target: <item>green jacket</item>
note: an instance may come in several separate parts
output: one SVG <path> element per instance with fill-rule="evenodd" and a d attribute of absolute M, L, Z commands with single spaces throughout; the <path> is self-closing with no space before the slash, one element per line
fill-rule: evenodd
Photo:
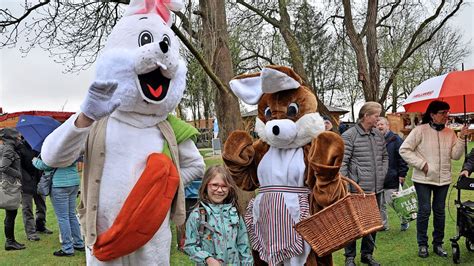
<path fill-rule="evenodd" d="M 205 265 L 205 258 L 212 257 L 220 261 L 225 265 L 253 265 L 253 260 L 249 243 L 246 227 L 242 217 L 238 215 L 237 209 L 230 204 L 207 204 L 201 203 L 206 212 L 206 221 L 201 221 L 203 220 L 200 214 L 199 208 L 195 208 L 191 213 L 186 224 L 186 238 L 184 250 L 197 265 Z M 200 233 L 200 222 L 207 223 L 203 228 Z"/>

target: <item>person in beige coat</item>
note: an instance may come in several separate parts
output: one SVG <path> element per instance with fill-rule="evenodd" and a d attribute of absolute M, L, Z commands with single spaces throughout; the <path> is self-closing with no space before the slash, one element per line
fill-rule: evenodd
<path fill-rule="evenodd" d="M 428 240 L 427 231 L 430 214 L 432 208 L 434 213 L 433 226 L 434 230 L 433 235 L 433 252 L 442 257 L 447 257 L 447 253 L 442 247 L 444 235 L 445 223 L 445 203 L 448 190 L 451 183 L 451 159 L 456 160 L 460 159 L 464 151 L 464 139 L 467 132 L 467 126 L 463 127 L 458 138 L 452 129 L 445 127 L 448 117 L 450 107 L 448 103 L 441 101 L 433 101 L 429 105 L 422 119 L 422 124 L 413 129 L 401 146 L 399 151 L 401 156 L 407 163 L 413 167 L 413 172 L 412 179 L 416 189 L 418 200 L 417 229 L 417 240 L 419 248 L 418 256 L 424 258 L 428 257 Z"/>

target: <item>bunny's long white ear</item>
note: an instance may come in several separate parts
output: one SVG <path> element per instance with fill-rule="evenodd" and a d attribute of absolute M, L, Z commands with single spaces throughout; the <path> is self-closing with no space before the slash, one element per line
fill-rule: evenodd
<path fill-rule="evenodd" d="M 244 102 L 248 104 L 253 105 L 257 104 L 263 94 L 262 89 L 262 81 L 259 72 L 251 75 L 244 75 L 238 76 L 231 80 L 229 83 L 230 86 L 235 95 Z"/>
<path fill-rule="evenodd" d="M 127 16 L 137 14 L 141 14 L 156 13 L 161 16 L 164 21 L 170 26 L 172 22 L 170 10 L 173 11 L 177 11 L 183 8 L 184 4 L 183 0 L 131 0 L 129 6 L 123 16 Z"/>
<path fill-rule="evenodd" d="M 275 68 L 265 67 L 262 71 L 261 77 L 262 81 L 262 91 L 265 93 L 273 93 L 286 90 L 295 89 L 299 88 L 302 84 L 293 78 L 286 73 L 279 70 Z"/>

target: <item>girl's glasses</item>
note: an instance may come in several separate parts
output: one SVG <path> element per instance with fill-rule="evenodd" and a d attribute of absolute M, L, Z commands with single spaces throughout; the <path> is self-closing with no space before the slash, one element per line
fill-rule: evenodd
<path fill-rule="evenodd" d="M 229 187 L 225 185 L 220 185 L 216 183 L 209 183 L 208 186 L 211 190 L 216 191 L 220 188 L 223 192 L 227 192 L 229 189 Z"/>

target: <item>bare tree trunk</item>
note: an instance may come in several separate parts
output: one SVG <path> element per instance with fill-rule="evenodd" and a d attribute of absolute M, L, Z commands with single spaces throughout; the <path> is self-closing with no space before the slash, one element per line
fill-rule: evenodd
<path fill-rule="evenodd" d="M 203 31 L 204 37 L 202 43 L 208 62 L 211 62 L 211 67 L 216 76 L 221 80 L 222 84 L 228 88 L 228 84 L 234 74 L 231 56 L 228 43 L 228 33 L 225 6 L 225 1 L 200 0 L 199 4 L 201 11 L 203 26 Z M 222 142 L 225 142 L 229 134 L 233 131 L 238 129 L 242 129 L 242 120 L 240 114 L 240 109 L 237 97 L 228 90 L 221 90 L 217 89 L 215 93 L 214 101 L 217 118 L 219 122 L 219 130 Z"/>
<path fill-rule="evenodd" d="M 364 96 L 366 101 L 372 101 L 377 100 L 373 97 L 371 80 L 369 76 L 366 57 L 366 52 L 365 54 L 363 42 L 361 36 L 357 32 L 353 23 L 353 20 L 350 0 L 343 0 L 344 16 L 344 22 L 350 42 L 355 52 L 356 56 L 357 65 L 358 73 L 358 78 L 362 85 Z M 368 5 L 373 4 L 374 1 L 369 1 Z"/>
<path fill-rule="evenodd" d="M 368 0 L 367 17 L 367 33 L 366 37 L 367 45 L 367 58 L 369 70 L 369 76 L 371 88 L 370 87 L 368 101 L 375 101 L 379 100 L 380 73 L 379 59 L 378 54 L 377 39 L 376 24 L 378 4 L 378 0 Z"/>

